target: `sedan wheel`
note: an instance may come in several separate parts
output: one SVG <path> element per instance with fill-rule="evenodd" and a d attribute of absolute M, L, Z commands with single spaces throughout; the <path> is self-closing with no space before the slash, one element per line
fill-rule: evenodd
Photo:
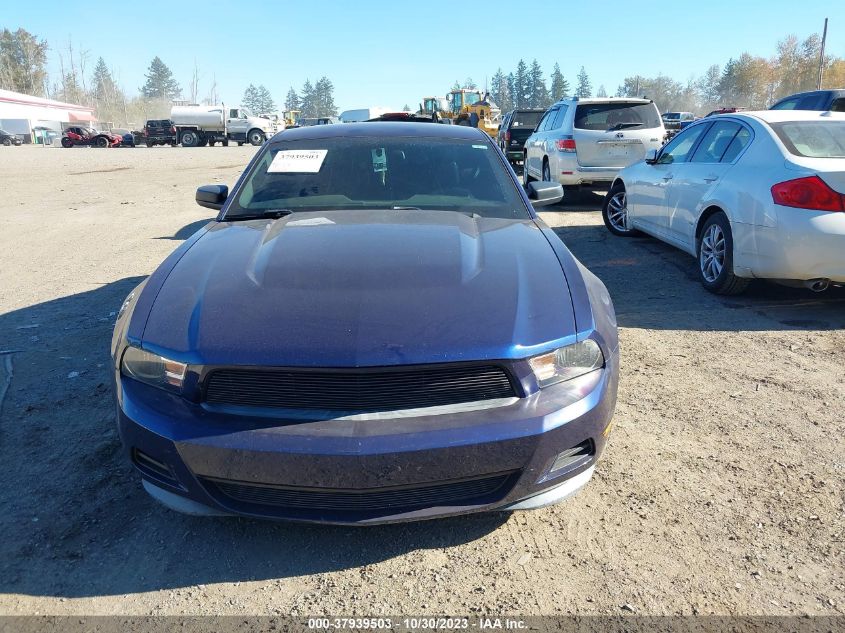
<path fill-rule="evenodd" d="M 712 283 L 716 281 L 721 274 L 725 264 L 725 251 L 726 245 L 725 236 L 721 228 L 716 224 L 711 224 L 703 236 L 701 245 L 699 258 L 702 275 L 707 282 Z"/>
<path fill-rule="evenodd" d="M 624 185 L 616 182 L 606 196 L 602 210 L 602 217 L 605 225 L 608 230 L 615 235 L 627 237 L 640 234 L 637 230 L 628 228 L 628 219 L 627 194 Z"/>
<path fill-rule="evenodd" d="M 697 242 L 698 250 L 699 273 L 702 284 L 707 290 L 716 294 L 729 295 L 739 294 L 747 288 L 752 280 L 734 275 L 733 270 L 733 244 L 730 223 L 726 215 L 720 211 L 708 217 L 702 228 Z"/>

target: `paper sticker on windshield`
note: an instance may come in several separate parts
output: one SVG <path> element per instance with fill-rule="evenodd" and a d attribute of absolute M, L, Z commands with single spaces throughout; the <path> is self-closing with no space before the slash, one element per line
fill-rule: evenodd
<path fill-rule="evenodd" d="M 481 149 L 485 150 L 489 148 L 485 145 L 483 145 L 473 144 L 472 147 L 476 149 Z"/>
<path fill-rule="evenodd" d="M 268 168 L 266 173 L 318 173 L 327 154 L 327 149 L 315 149 L 313 150 L 281 150 L 276 153 L 272 162 Z"/>

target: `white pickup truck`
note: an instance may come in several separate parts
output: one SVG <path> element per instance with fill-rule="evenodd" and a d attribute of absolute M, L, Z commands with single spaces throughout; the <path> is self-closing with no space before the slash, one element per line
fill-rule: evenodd
<path fill-rule="evenodd" d="M 217 141 L 226 147 L 231 139 L 241 145 L 247 142 L 253 145 L 261 145 L 276 132 L 276 126 L 270 119 L 254 116 L 245 108 L 229 108 L 225 105 L 203 106 L 173 106 L 170 117 L 177 134 L 177 141 L 185 147 L 213 146 Z"/>

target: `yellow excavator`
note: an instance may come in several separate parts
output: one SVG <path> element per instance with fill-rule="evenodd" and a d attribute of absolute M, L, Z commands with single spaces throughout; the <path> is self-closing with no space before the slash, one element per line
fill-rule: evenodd
<path fill-rule="evenodd" d="M 495 139 L 497 135 L 501 112 L 488 94 L 474 89 L 454 89 L 448 93 L 447 97 L 424 97 L 417 115 L 434 118 L 436 120 L 449 119 L 454 124 L 478 127 Z"/>

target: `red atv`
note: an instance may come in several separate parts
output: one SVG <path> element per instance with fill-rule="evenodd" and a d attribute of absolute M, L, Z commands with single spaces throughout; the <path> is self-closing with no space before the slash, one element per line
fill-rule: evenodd
<path fill-rule="evenodd" d="M 71 127 L 64 131 L 61 142 L 62 147 L 68 148 L 76 146 L 115 147 L 120 145 L 122 141 L 122 136 L 106 132 L 100 132 L 91 128 L 83 127 Z"/>

